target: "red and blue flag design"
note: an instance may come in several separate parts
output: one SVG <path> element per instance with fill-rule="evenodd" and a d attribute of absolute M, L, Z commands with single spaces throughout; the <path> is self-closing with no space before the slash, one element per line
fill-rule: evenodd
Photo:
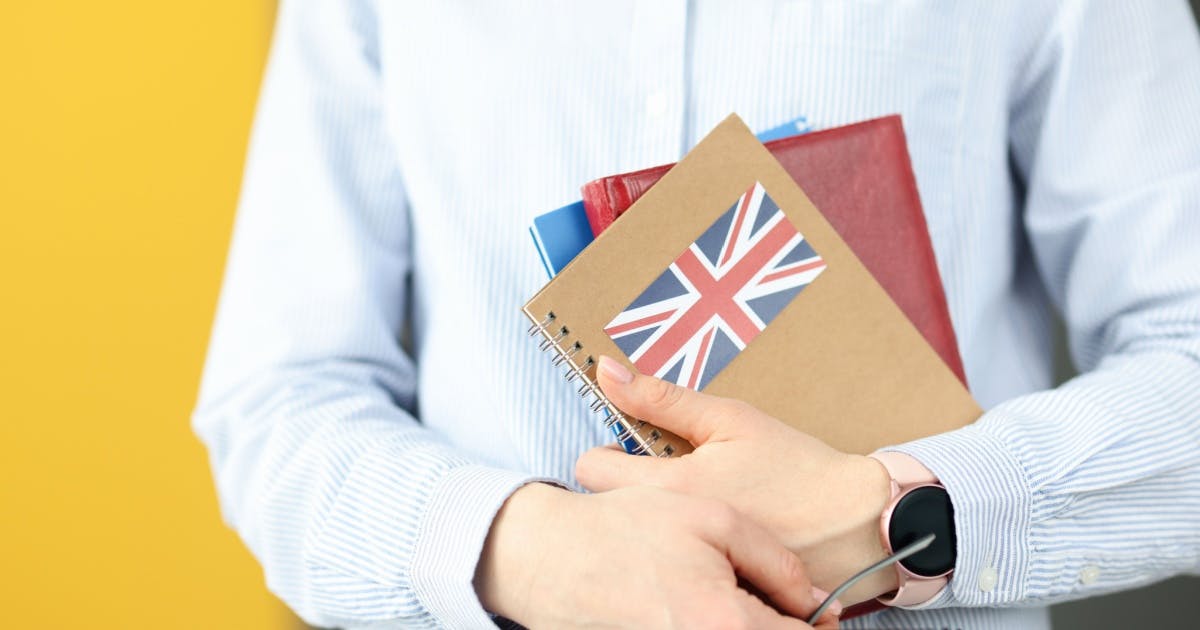
<path fill-rule="evenodd" d="M 782 311 L 801 290 L 815 280 L 827 266 L 757 181 L 655 280 L 604 328 L 606 332 L 640 371 L 697 390 L 702 389 Z"/>

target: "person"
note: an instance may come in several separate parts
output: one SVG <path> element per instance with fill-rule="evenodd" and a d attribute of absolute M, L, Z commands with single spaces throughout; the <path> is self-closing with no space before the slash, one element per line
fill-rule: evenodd
<path fill-rule="evenodd" d="M 317 625 L 483 627 L 499 615 L 531 627 L 794 627 L 839 576 L 883 556 L 875 528 L 891 482 L 875 459 L 836 451 L 743 404 L 673 388 L 605 361 L 600 384 L 619 405 L 692 439 L 697 451 L 677 460 L 640 459 L 603 447 L 612 437 L 526 336 L 519 306 L 546 282 L 525 230 L 532 216 L 571 201 L 589 179 L 673 161 L 731 111 L 761 130 L 802 115 L 817 129 L 900 112 L 971 391 L 987 412 L 970 427 L 886 448 L 932 471 L 950 497 L 957 542 L 953 576 L 930 600 L 843 622 L 844 627 L 1047 628 L 1047 604 L 1141 585 L 1200 566 L 1200 60 L 1197 30 L 1184 1 L 787 2 L 409 3 L 290 0 L 282 3 L 251 142 L 242 197 L 194 425 L 209 449 L 224 516 L 263 565 L 268 586 L 305 619 Z M 1053 388 L 1054 313 L 1061 316 L 1079 376 Z M 896 572 L 885 572 L 839 602 L 850 605 L 897 587 Z"/>

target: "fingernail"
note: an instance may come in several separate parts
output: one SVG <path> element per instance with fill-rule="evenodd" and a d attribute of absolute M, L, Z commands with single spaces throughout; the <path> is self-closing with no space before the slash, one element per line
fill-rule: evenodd
<path fill-rule="evenodd" d="M 598 368 L 608 378 L 622 384 L 627 384 L 632 382 L 633 378 L 632 372 L 619 362 L 607 356 L 601 356 Z"/>
<path fill-rule="evenodd" d="M 822 603 L 829 597 L 829 593 L 815 586 L 811 589 L 813 597 L 817 600 L 818 604 Z M 838 600 L 834 600 L 827 610 L 835 616 L 840 616 L 843 610 L 843 606 Z"/>

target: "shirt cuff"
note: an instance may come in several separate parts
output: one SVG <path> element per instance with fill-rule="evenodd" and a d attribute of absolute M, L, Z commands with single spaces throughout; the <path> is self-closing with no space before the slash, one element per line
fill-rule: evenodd
<path fill-rule="evenodd" d="M 1010 604 L 1024 599 L 1030 559 L 1030 537 L 1032 498 L 1027 478 L 1019 462 L 1001 441 L 974 425 L 880 450 L 904 453 L 918 460 L 932 471 L 947 489 L 953 505 L 957 542 L 956 568 L 948 587 L 941 595 L 922 607 L 991 606 Z"/>
<path fill-rule="evenodd" d="M 479 601 L 473 585 L 473 579 L 483 546 L 497 512 L 510 495 L 525 484 L 541 481 L 558 485 L 562 482 L 506 470 L 474 465 L 467 465 L 450 469 L 432 490 L 417 532 L 411 573 L 414 592 L 421 605 L 444 627 L 478 628 L 495 626 Z"/>

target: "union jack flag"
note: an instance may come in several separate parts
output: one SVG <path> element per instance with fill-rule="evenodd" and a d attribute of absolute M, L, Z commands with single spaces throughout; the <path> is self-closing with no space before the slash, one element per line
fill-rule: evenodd
<path fill-rule="evenodd" d="M 702 389 L 782 311 L 798 293 L 823 271 L 827 266 L 757 181 L 656 279 L 605 327 L 605 331 L 640 371 L 697 390 Z"/>

